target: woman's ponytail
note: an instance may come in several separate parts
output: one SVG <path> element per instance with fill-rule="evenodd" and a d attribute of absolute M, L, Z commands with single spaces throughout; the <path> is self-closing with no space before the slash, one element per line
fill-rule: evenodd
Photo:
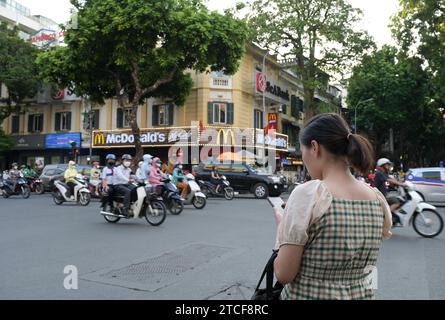
<path fill-rule="evenodd" d="M 348 161 L 353 168 L 360 173 L 365 174 L 369 172 L 373 165 L 374 159 L 374 153 L 373 148 L 370 142 L 364 137 L 360 135 L 354 134 L 349 134 L 347 139 L 349 140 L 347 149 L 346 153 Z"/>

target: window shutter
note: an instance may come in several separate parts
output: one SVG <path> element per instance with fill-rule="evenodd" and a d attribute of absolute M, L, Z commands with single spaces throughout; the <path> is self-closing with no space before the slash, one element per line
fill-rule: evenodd
<path fill-rule="evenodd" d="M 39 118 L 39 129 L 42 133 L 44 131 L 43 124 L 44 114 L 41 114 Z"/>
<path fill-rule="evenodd" d="M 174 123 L 174 106 L 175 105 L 171 104 L 170 103 L 168 111 L 169 115 L 169 125 L 173 125 Z"/>
<path fill-rule="evenodd" d="M 232 103 L 228 103 L 227 106 L 227 124 L 233 124 L 234 122 L 234 104 Z"/>
<path fill-rule="evenodd" d="M 61 130 L 60 126 L 61 118 L 61 114 L 59 113 L 55 113 L 55 131 L 59 131 Z"/>
<path fill-rule="evenodd" d="M 153 105 L 152 110 L 152 126 L 158 126 L 159 124 L 159 106 L 157 105 Z"/>
<path fill-rule="evenodd" d="M 19 116 L 16 116 L 16 115 L 12 117 L 12 133 L 18 133 L 19 131 L 19 120 L 20 120 Z"/>
<path fill-rule="evenodd" d="M 124 113 L 123 115 L 123 110 L 122 108 L 118 108 L 117 111 L 117 128 L 123 128 L 123 119 Z"/>
<path fill-rule="evenodd" d="M 67 118 L 67 125 L 66 130 L 69 131 L 71 130 L 71 114 L 72 114 L 71 112 L 67 112 L 66 114 Z"/>
<path fill-rule="evenodd" d="M 34 115 L 29 115 L 28 118 L 28 133 L 34 132 L 33 131 L 33 125 Z"/>
<path fill-rule="evenodd" d="M 99 129 L 100 114 L 100 110 L 95 110 L 94 112 L 93 125 L 93 129 Z"/>
<path fill-rule="evenodd" d="M 214 103 L 210 102 L 208 104 L 208 118 L 207 120 L 208 124 L 213 124 L 213 104 Z"/>
<path fill-rule="evenodd" d="M 284 104 L 282 106 L 282 113 L 286 115 L 287 113 L 287 106 L 288 105 Z"/>
<path fill-rule="evenodd" d="M 298 100 L 298 108 L 299 112 L 303 112 L 304 110 L 304 104 L 303 100 L 299 99 Z"/>

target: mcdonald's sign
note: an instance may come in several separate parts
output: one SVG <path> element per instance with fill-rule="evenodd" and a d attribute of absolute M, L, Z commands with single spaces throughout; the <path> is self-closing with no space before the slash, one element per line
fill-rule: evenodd
<path fill-rule="evenodd" d="M 235 135 L 232 129 L 230 128 L 226 128 L 228 129 L 221 128 L 223 129 L 219 129 L 217 137 L 217 140 L 218 144 L 223 145 L 235 145 L 236 141 L 235 139 Z M 229 137 L 231 137 L 231 141 L 229 143 Z"/>
<path fill-rule="evenodd" d="M 95 146 L 100 145 L 105 145 L 106 143 L 105 134 L 101 132 L 96 132 L 94 135 L 94 144 Z"/>

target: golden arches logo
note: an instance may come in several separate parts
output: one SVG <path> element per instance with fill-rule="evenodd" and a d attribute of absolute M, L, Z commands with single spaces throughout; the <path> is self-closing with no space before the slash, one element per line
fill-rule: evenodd
<path fill-rule="evenodd" d="M 269 113 L 268 116 L 269 121 L 276 121 L 277 119 L 277 114 L 275 113 Z"/>
<path fill-rule="evenodd" d="M 223 145 L 232 145 L 235 144 L 235 135 L 232 129 L 220 129 L 217 136 L 217 140 L 220 145 L 221 143 L 221 138 L 223 138 Z M 228 142 L 229 136 L 231 137 L 231 143 L 229 144 L 229 140 Z"/>
<path fill-rule="evenodd" d="M 105 143 L 105 135 L 102 133 L 96 133 L 94 137 L 94 145 L 104 145 Z"/>

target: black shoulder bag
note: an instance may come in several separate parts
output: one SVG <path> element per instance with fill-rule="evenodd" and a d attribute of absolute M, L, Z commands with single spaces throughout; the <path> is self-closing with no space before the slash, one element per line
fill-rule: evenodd
<path fill-rule="evenodd" d="M 284 286 L 277 281 L 273 286 L 274 272 L 274 262 L 278 254 L 278 250 L 274 250 L 272 255 L 266 265 L 251 300 L 279 300 L 282 291 Z M 266 276 L 266 289 L 261 289 L 259 288 L 265 276 Z"/>

